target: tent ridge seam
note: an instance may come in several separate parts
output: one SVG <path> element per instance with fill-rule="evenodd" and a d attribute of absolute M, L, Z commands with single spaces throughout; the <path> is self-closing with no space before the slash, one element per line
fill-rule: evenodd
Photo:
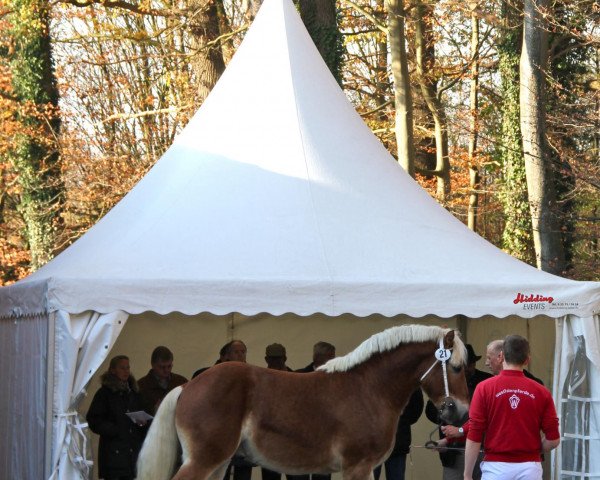
<path fill-rule="evenodd" d="M 319 243 L 326 270 L 329 281 L 329 290 L 331 301 L 332 312 L 335 312 L 335 298 L 336 294 L 334 290 L 334 284 L 335 284 L 324 244 L 320 223 L 317 215 L 312 186 L 312 179 L 310 175 L 310 171 L 307 164 L 307 160 L 304 137 L 300 124 L 300 119 L 299 108 L 296 84 L 294 80 L 293 69 L 290 52 L 289 40 L 287 43 L 287 55 L 290 79 L 293 95 L 298 131 L 306 175 L 307 183 L 312 209 L 312 214 L 318 234 Z M 286 15 L 286 10 L 284 7 L 282 11 L 284 19 L 284 25 L 287 24 Z M 314 49 L 316 47 L 311 39 Z M 300 19 L 298 13 L 298 20 Z M 286 41 L 288 40 L 286 34 Z"/>

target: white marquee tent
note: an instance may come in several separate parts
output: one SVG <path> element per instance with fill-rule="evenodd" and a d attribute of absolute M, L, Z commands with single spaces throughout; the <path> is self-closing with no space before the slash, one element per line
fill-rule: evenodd
<path fill-rule="evenodd" d="M 232 312 L 279 315 L 289 312 L 304 316 L 319 313 L 334 317 L 348 312 L 357 316 L 405 314 L 417 319 L 426 315 L 480 317 L 486 314 L 501 318 L 516 314 L 525 319 L 543 314 L 557 319 L 554 398 L 560 400 L 565 382 L 575 385 L 573 358 L 579 358 L 588 373 L 585 394 L 570 392 L 588 413 L 588 434 L 576 433 L 600 447 L 600 385 L 600 283 L 570 281 L 537 270 L 505 254 L 469 230 L 435 202 L 399 166 L 361 120 L 329 72 L 310 39 L 290 0 L 266 0 L 244 41 L 212 93 L 168 151 L 130 193 L 79 240 L 43 268 L 14 285 L 0 289 L 0 353 L 3 383 L 9 394 L 0 397 L 0 431 L 9 432 L 0 439 L 0 478 L 77 478 L 86 461 L 76 447 L 84 437 L 75 411 L 86 385 L 106 357 L 130 315 L 144 312 L 224 315 Z M 585 339 L 585 355 L 576 347 Z M 595 475 L 600 479 L 600 465 L 595 463 Z"/>

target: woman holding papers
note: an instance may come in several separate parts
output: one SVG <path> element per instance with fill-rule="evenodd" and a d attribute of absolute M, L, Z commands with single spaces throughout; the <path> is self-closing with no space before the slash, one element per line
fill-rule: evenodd
<path fill-rule="evenodd" d="M 99 472 L 99 478 L 106 480 L 125 480 L 134 479 L 136 475 L 135 467 L 139 451 L 143 442 L 146 431 L 146 421 L 135 415 L 126 415 L 132 413 L 142 413 L 142 401 L 135 379 L 130 373 L 129 359 L 122 354 L 111 359 L 108 371 L 101 376 L 102 387 L 95 394 L 86 418 L 91 430 L 100 436 L 98 458 Z"/>

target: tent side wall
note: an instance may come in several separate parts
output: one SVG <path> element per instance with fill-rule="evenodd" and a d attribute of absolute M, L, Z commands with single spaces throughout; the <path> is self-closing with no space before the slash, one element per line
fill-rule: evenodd
<path fill-rule="evenodd" d="M 553 453 L 553 460 L 557 478 L 585 478 L 591 480 L 600 480 L 600 457 L 596 454 L 600 449 L 600 314 L 593 317 L 583 318 L 568 316 L 557 320 L 557 336 L 556 341 L 554 397 L 560 420 L 561 444 Z"/>
<path fill-rule="evenodd" d="M 41 314 L 37 316 L 0 318 L 0 365 L 3 393 L 0 397 L 0 470 L 0 478 L 9 479 L 39 479 L 44 478 L 47 438 L 46 432 L 47 414 L 47 385 L 49 320 L 47 315 Z"/>

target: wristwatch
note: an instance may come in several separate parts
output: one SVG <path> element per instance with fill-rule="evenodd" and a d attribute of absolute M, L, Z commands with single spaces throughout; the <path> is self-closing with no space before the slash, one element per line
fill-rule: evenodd
<path fill-rule="evenodd" d="M 463 434 L 464 434 L 464 430 L 463 427 L 459 427 L 458 429 L 458 433 Z"/>

